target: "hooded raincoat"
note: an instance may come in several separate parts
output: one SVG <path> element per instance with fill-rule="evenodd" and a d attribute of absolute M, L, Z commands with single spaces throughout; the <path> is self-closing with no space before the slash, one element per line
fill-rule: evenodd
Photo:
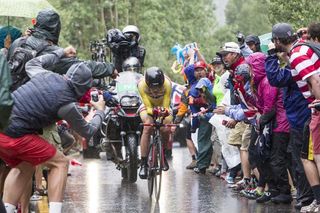
<path fill-rule="evenodd" d="M 262 53 L 258 52 L 252 54 L 246 58 L 246 61 L 250 66 L 252 70 L 254 83 L 257 90 L 256 94 L 257 98 L 257 102 L 256 104 L 259 111 L 262 115 L 260 121 L 264 119 L 268 120 L 270 119 L 274 119 L 275 123 L 274 127 L 273 132 L 284 132 L 289 133 L 289 124 L 286 117 L 286 113 L 283 104 L 283 95 L 281 91 L 275 87 L 271 86 L 266 76 L 265 66 L 265 62 L 266 56 Z"/>

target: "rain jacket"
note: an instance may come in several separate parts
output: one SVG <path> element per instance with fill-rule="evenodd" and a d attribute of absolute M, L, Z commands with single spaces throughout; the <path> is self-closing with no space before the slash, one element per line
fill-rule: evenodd
<path fill-rule="evenodd" d="M 303 129 L 305 122 L 309 119 L 311 115 L 311 111 L 308 107 L 308 102 L 303 96 L 297 84 L 293 79 L 291 73 L 289 65 L 284 68 L 280 68 L 279 60 L 277 55 L 272 55 L 267 57 L 265 65 L 267 77 L 269 81 L 271 86 L 282 88 L 283 92 L 284 102 L 284 107 L 286 110 L 287 118 L 289 122 L 291 127 L 297 129 Z"/>
<path fill-rule="evenodd" d="M 11 78 L 7 62 L 4 55 L 0 52 L 0 119 L 0 131 L 5 127 L 6 127 L 11 110 L 13 105 L 13 101 L 11 95 L 9 91 L 9 88 L 11 84 Z"/>
<path fill-rule="evenodd" d="M 256 97 L 257 95 L 257 107 L 259 111 L 262 115 L 260 119 L 260 123 L 267 123 L 270 119 L 274 119 L 274 127 L 273 132 L 289 132 L 289 124 L 287 120 L 285 111 L 283 106 L 283 102 L 282 98 L 283 94 L 280 90 L 276 88 L 271 86 L 266 76 L 265 66 L 265 62 L 266 56 L 262 53 L 258 52 L 252 54 L 246 58 L 246 62 L 251 66 L 254 77 L 254 82 L 256 86 L 257 90 Z"/>
<path fill-rule="evenodd" d="M 88 124 L 78 110 L 75 104 L 92 85 L 92 75 L 90 69 L 83 63 L 79 63 L 72 65 L 65 76 L 62 76 L 44 69 L 45 65 L 49 66 L 54 63 L 62 57 L 64 53 L 63 49 L 59 49 L 52 54 L 48 54 L 44 56 L 40 56 L 41 60 L 37 58 L 31 60 L 27 64 L 33 64 L 33 66 L 28 66 L 29 69 L 35 69 L 39 70 L 39 74 L 35 75 L 30 81 L 20 87 L 12 93 L 14 103 L 8 127 L 4 131 L 6 135 L 16 138 L 28 134 L 40 133 L 42 129 L 53 124 L 57 121 L 62 119 L 67 121 L 73 129 L 88 140 L 89 140 L 98 129 L 104 119 L 105 116 L 103 111 L 97 110 L 92 120 Z"/>
<path fill-rule="evenodd" d="M 52 52 L 59 49 L 58 44 L 61 26 L 60 22 L 60 18 L 58 14 L 54 11 L 50 9 L 47 9 L 40 11 L 36 19 L 36 24 L 34 28 L 34 32 L 27 39 L 25 48 L 28 48 L 34 50 L 38 47 L 42 46 L 45 48 L 37 55 L 44 55 Z M 114 69 L 114 64 L 91 61 L 85 61 L 86 65 L 92 70 L 92 74 L 93 78 L 101 78 L 106 77 L 111 75 Z M 50 65 L 50 67 L 44 67 L 48 70 L 55 72 L 59 74 L 65 74 L 72 65 L 76 63 L 83 62 L 76 58 L 63 58 L 55 64 Z M 7 60 L 13 55 L 14 51 L 18 46 L 21 42 L 19 41 L 24 38 L 18 38 L 10 47 L 8 53 Z M 50 40 L 53 44 L 49 43 Z"/>

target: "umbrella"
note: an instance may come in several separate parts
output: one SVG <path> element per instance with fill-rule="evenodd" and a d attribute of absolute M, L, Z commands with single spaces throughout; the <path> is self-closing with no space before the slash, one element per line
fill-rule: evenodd
<path fill-rule="evenodd" d="M 268 45 L 271 41 L 272 35 L 272 33 L 267 33 L 259 36 L 260 41 L 260 45 L 262 52 L 267 53 L 268 49 Z"/>
<path fill-rule="evenodd" d="M 35 18 L 40 10 L 48 8 L 54 9 L 54 8 L 48 1 L 44 0 L 0 0 L 0 6 L 1 4 L 0 11 L 0 16 L 5 16 L 10 17 L 10 16 L 14 17 L 18 17 Z"/>

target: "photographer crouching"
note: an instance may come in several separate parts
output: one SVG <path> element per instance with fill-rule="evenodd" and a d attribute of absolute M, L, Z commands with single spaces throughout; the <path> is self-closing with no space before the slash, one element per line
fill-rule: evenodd
<path fill-rule="evenodd" d="M 65 56 L 72 57 L 73 53 L 69 47 L 65 49 L 59 49 L 49 54 L 41 56 L 41 60 L 35 58 L 28 62 L 26 67 L 32 63 L 32 68 L 40 72 L 28 82 L 12 93 L 14 104 L 8 126 L 0 136 L 0 156 L 9 166 L 13 168 L 6 179 L 4 189 L 3 199 L 7 213 L 13 213 L 23 192 L 25 191 L 33 175 L 35 166 L 41 164 L 45 165 L 50 169 L 48 185 L 49 207 L 50 212 L 61 213 L 63 196 L 66 182 L 69 160 L 52 145 L 38 135 L 44 127 L 51 125 L 61 119 L 66 120 L 75 131 L 88 140 L 92 137 L 99 128 L 105 116 L 104 114 L 105 102 L 100 94 L 97 102 L 90 102 L 96 108 L 96 112 L 90 122 L 86 122 L 78 110 L 75 103 L 92 87 L 92 73 L 85 63 L 77 63 L 71 66 L 64 76 L 46 70 L 42 67 L 49 67 Z"/>

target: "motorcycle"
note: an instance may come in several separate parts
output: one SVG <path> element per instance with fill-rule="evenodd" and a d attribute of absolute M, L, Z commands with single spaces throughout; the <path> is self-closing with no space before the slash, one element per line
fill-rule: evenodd
<path fill-rule="evenodd" d="M 107 155 L 112 155 L 111 159 L 116 165 L 117 169 L 121 170 L 122 178 L 127 180 L 129 182 L 136 182 L 137 178 L 137 172 L 139 165 L 140 139 L 141 133 L 140 126 L 141 120 L 139 114 L 139 109 L 141 102 L 137 87 L 138 82 L 143 75 L 136 72 L 129 71 L 125 71 L 120 73 L 113 88 L 108 90 L 113 93 L 114 93 L 119 103 L 118 106 L 106 108 L 106 116 L 101 129 L 101 134 L 104 136 L 101 142 L 100 146 L 102 150 L 107 152 Z"/>

